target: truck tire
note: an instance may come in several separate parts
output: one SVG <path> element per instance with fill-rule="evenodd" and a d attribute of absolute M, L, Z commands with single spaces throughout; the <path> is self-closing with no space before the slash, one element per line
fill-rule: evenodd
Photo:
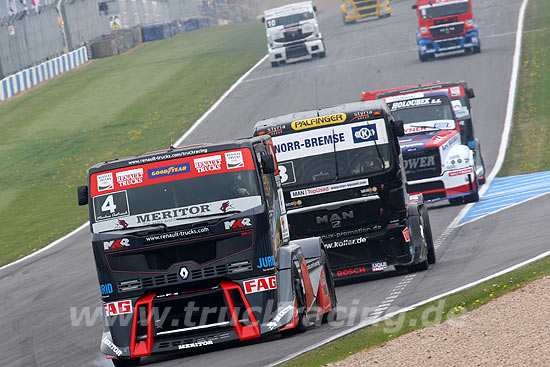
<path fill-rule="evenodd" d="M 281 331 L 282 336 L 288 336 L 303 333 L 307 330 L 308 320 L 306 308 L 305 292 L 302 285 L 302 281 L 298 272 L 293 263 L 292 271 L 294 284 L 295 296 L 297 301 L 298 313 L 298 319 L 297 324 L 294 328 L 287 330 Z"/>
<path fill-rule="evenodd" d="M 427 248 L 427 259 L 429 264 L 436 264 L 436 256 L 430 222 L 427 208 L 423 205 L 421 212 L 423 223 L 424 235 L 426 240 Z"/>
<path fill-rule="evenodd" d="M 140 366 L 140 358 L 132 358 L 130 359 L 113 359 L 112 362 L 115 367 L 133 367 Z"/>
<path fill-rule="evenodd" d="M 279 63 L 275 61 L 273 62 L 271 62 L 271 66 L 274 67 L 278 67 L 279 65 Z"/>
<path fill-rule="evenodd" d="M 427 61 L 431 58 L 427 55 L 422 55 L 419 50 L 419 52 L 418 53 L 420 61 L 423 62 Z"/>
<path fill-rule="evenodd" d="M 464 197 L 464 202 L 467 203 L 473 203 L 479 201 L 479 182 L 476 174 L 475 176 L 475 182 L 476 188 L 475 192 Z"/>
<path fill-rule="evenodd" d="M 325 252 L 323 252 L 325 261 L 324 268 L 325 275 L 327 283 L 328 290 L 329 290 L 332 309 L 331 311 L 323 315 L 322 322 L 324 323 L 337 320 L 337 316 L 338 316 L 336 308 L 337 308 L 337 299 L 336 295 L 334 282 L 332 274 L 332 271 L 328 262 L 328 257 Z"/>
<path fill-rule="evenodd" d="M 429 268 L 428 255 L 425 260 L 419 263 L 410 265 L 408 267 L 409 272 L 415 272 L 427 270 Z M 412 216 L 414 217 L 410 217 L 409 224 L 410 222 L 410 227 L 414 226 L 418 226 L 417 230 L 421 237 L 422 237 L 421 231 L 422 229 L 420 225 L 420 217 Z M 424 233 L 421 246 L 422 246 L 424 251 L 427 255 L 428 251 L 427 241 Z M 413 234 L 411 230 L 411 240 L 413 240 Z M 419 213 L 420 215 L 423 213 Z"/>

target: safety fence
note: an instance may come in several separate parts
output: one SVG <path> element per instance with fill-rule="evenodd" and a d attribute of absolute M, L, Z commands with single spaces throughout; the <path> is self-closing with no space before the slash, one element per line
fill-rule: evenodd
<path fill-rule="evenodd" d="M 3 101 L 40 83 L 79 66 L 87 62 L 88 58 L 86 46 L 78 49 L 42 63 L 38 65 L 22 71 L 5 78 L 0 81 L 0 101 Z"/>

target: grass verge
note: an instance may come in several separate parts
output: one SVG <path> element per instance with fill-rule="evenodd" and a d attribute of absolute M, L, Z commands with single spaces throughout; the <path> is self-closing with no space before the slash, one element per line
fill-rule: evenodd
<path fill-rule="evenodd" d="M 305 354 L 281 365 L 281 366 L 292 367 L 320 366 L 345 359 L 350 355 L 381 345 L 404 334 L 460 316 L 481 306 L 501 296 L 506 293 L 517 289 L 532 281 L 550 274 L 550 258 L 545 258 L 534 263 L 480 284 L 476 286 L 422 306 L 351 334 Z"/>
<path fill-rule="evenodd" d="M 522 52 L 522 62 L 519 76 L 515 110 L 512 131 L 504 165 L 500 171 L 498 176 L 508 176 L 550 170 L 550 117 L 550 56 L 550 2 L 545 0 L 530 0 L 526 13 Z"/>
<path fill-rule="evenodd" d="M 137 154 L 166 147 L 182 135 L 187 128 L 232 84 L 265 54 L 265 37 L 261 22 L 255 22 L 200 30 L 183 34 L 175 38 L 146 44 L 129 54 L 94 61 L 88 65 L 52 80 L 39 87 L 0 105 L 0 128 L 2 139 L 0 152 L 0 266 L 29 254 L 76 228 L 87 220 L 88 212 L 86 207 L 78 207 L 76 203 L 76 186 L 87 183 L 87 168 L 98 162 L 112 158 Z"/>

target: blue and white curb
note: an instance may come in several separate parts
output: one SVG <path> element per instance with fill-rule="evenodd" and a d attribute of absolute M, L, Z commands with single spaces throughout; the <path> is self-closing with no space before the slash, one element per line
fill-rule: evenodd
<path fill-rule="evenodd" d="M 6 100 L 19 93 L 31 88 L 44 81 L 52 78 L 65 72 L 75 68 L 87 62 L 88 59 L 86 47 L 84 46 L 76 50 L 55 58 L 33 67 L 24 70 L 0 80 L 0 101 Z"/>
<path fill-rule="evenodd" d="M 470 207 L 468 211 L 459 222 L 458 226 L 468 223 L 486 216 L 535 198 L 550 193 L 550 171 L 545 171 L 536 173 L 515 176 L 496 178 L 492 181 L 489 187 L 480 200 Z"/>

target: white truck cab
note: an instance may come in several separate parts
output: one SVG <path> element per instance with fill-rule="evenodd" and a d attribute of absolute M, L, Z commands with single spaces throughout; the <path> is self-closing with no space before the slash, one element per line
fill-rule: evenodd
<path fill-rule="evenodd" d="M 319 28 L 316 16 L 316 8 L 311 1 L 295 3 L 264 11 L 264 16 L 262 20 L 265 24 L 266 30 L 269 59 L 273 67 L 274 67 L 290 62 L 305 60 L 316 56 L 320 58 L 324 57 L 326 53 L 322 35 Z"/>

